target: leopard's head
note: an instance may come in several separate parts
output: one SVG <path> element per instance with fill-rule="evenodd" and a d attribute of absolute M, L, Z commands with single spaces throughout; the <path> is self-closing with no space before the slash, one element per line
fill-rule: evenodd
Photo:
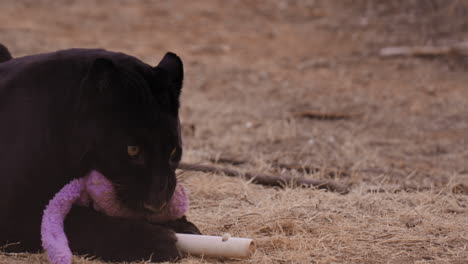
<path fill-rule="evenodd" d="M 115 60 L 111 58 L 98 58 L 94 60 L 81 84 L 80 108 L 82 124 L 86 124 L 91 141 L 83 159 L 83 164 L 100 172 L 111 181 L 115 188 L 118 199 L 125 205 L 132 209 L 150 213 L 156 212 L 165 206 L 173 194 L 177 182 L 175 172 L 182 156 L 181 130 L 178 113 L 180 96 L 183 79 L 183 64 L 179 57 L 172 53 L 167 53 L 156 67 L 152 67 L 130 57 L 126 60 Z"/>

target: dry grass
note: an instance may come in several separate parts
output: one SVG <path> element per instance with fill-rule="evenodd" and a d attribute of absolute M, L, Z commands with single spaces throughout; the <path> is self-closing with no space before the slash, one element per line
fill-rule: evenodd
<path fill-rule="evenodd" d="M 450 194 L 447 190 L 438 192 L 396 193 L 368 193 L 364 184 L 346 196 L 333 193 L 303 189 L 293 189 L 277 190 L 248 184 L 239 179 L 224 178 L 218 176 L 195 173 L 187 176 L 186 184 L 190 188 L 193 201 L 189 215 L 205 233 L 220 235 L 227 232 L 235 236 L 256 238 L 258 249 L 253 258 L 240 263 L 325 263 L 336 262 L 359 263 L 390 263 L 437 262 L 464 263 L 468 257 L 467 245 L 468 241 L 467 196 Z M 20 255 L 16 257 L 0 257 L 0 262 L 4 260 L 9 263 L 45 263 L 43 255 Z M 212 263 L 220 261 L 212 259 L 187 258 L 180 263 Z M 77 263 L 96 263 L 76 258 Z M 236 263 L 240 261 L 224 260 L 223 263 Z"/>
<path fill-rule="evenodd" d="M 333 179 L 353 187 L 348 196 L 311 189 L 273 189 L 254 185 L 239 179 L 201 173 L 184 173 L 184 180 L 191 192 L 191 208 L 188 216 L 206 234 L 218 235 L 228 232 L 234 236 L 251 237 L 257 240 L 258 250 L 251 260 L 226 260 L 187 258 L 182 263 L 465 263 L 468 258 L 468 118 L 467 65 L 464 59 L 449 57 L 431 59 L 403 58 L 384 60 L 375 56 L 381 47 L 399 44 L 440 44 L 467 39 L 465 1 L 305 1 L 222 1 L 218 0 L 154 2 L 150 1 L 63 1 L 23 1 L 0 2 L 0 41 L 6 44 L 16 56 L 73 47 L 99 47 L 126 52 L 153 64 L 168 50 L 176 51 L 185 60 L 186 76 L 181 115 L 184 126 L 185 161 L 205 163 L 224 155 L 240 157 L 248 162 L 236 167 L 241 170 L 269 173 L 289 173 L 302 177 L 329 178 L 329 174 L 318 172 L 311 174 L 294 171 L 281 171 L 274 167 L 274 163 L 291 163 L 347 172 Z M 302 111 L 358 114 L 346 120 L 316 120 L 298 117 L 295 113 Z M 14 255 L 0 254 L 0 263 L 47 263 L 43 255 L 18 254 Z M 76 256 L 75 263 L 101 263 Z"/>

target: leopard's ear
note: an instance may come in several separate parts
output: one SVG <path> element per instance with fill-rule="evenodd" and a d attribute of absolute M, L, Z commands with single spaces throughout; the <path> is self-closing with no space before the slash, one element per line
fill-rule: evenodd
<path fill-rule="evenodd" d="M 7 61 L 12 59 L 12 56 L 10 52 L 7 48 L 7 47 L 0 43 L 0 63 Z"/>
<path fill-rule="evenodd" d="M 184 76 L 184 72 L 182 60 L 174 53 L 168 51 L 163 58 L 155 68 L 156 70 L 161 69 L 167 73 L 170 86 L 170 88 L 175 95 L 177 99 L 179 98 L 183 83 Z"/>
<path fill-rule="evenodd" d="M 119 78 L 118 69 L 111 60 L 103 58 L 98 58 L 94 60 L 89 68 L 87 73 L 81 82 L 80 89 L 80 95 L 78 105 L 79 112 L 86 112 L 97 107 L 105 106 L 112 101 L 112 94 L 113 86 L 119 85 Z"/>

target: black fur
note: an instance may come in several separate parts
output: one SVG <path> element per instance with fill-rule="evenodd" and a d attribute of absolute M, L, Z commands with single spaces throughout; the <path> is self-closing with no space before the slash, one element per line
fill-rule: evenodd
<path fill-rule="evenodd" d="M 176 184 L 175 170 L 182 155 L 178 110 L 183 78 L 183 67 L 180 58 L 171 53 L 167 54 L 157 67 L 152 67 L 128 55 L 100 50 L 71 49 L 57 52 L 10 59 L 0 64 L 0 244 L 21 242 L 5 249 L 9 251 L 40 251 L 40 224 L 43 209 L 56 192 L 72 179 L 83 176 L 93 169 L 98 170 L 114 183 L 119 199 L 128 206 L 144 212 L 163 206 L 171 197 Z M 180 220 L 160 225 L 137 220 L 129 220 L 107 217 L 89 208 L 74 207 L 66 219 L 65 227 L 72 252 L 94 255 L 104 260 L 119 261 L 128 261 L 153 258 L 158 261 L 171 260 L 180 256 L 175 247 L 174 232 L 199 233 L 198 229 L 184 218 Z M 127 145 L 140 145 L 140 154 L 131 158 L 127 151 Z"/>

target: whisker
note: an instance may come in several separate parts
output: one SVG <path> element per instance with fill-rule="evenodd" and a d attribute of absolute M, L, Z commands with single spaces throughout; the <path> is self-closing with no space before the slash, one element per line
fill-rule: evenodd
<path fill-rule="evenodd" d="M 184 171 L 186 170 L 182 171 L 178 171 L 180 172 L 176 173 L 176 176 L 177 180 L 182 179 L 184 177 L 184 173 L 185 174 L 189 171 Z"/>
<path fill-rule="evenodd" d="M 169 186 L 169 182 L 167 181 L 165 181 L 164 185 L 163 192 L 166 192 L 167 191 Z"/>

